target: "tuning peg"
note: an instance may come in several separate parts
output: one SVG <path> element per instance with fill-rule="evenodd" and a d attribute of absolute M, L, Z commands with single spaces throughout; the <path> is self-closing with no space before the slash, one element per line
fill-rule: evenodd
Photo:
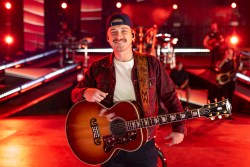
<path fill-rule="evenodd" d="M 217 98 L 214 99 L 215 105 L 215 106 L 219 105 L 216 103 L 218 102 Z"/>
<path fill-rule="evenodd" d="M 214 116 L 210 118 L 212 121 L 216 119 L 215 118 Z"/>
<path fill-rule="evenodd" d="M 221 113 L 220 112 L 216 112 L 217 116 Z"/>
<path fill-rule="evenodd" d="M 208 107 L 209 109 L 210 107 L 210 100 L 207 101 Z"/>
<path fill-rule="evenodd" d="M 222 116 L 220 115 L 219 114 L 218 119 L 222 119 Z"/>

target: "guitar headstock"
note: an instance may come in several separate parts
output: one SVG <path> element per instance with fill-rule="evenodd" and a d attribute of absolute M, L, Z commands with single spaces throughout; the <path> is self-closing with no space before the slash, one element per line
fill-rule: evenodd
<path fill-rule="evenodd" d="M 232 106 L 231 105 L 229 101 L 227 100 L 229 99 L 224 99 L 221 101 L 217 102 L 217 100 L 216 98 L 214 103 L 209 103 L 205 105 L 201 108 L 200 109 L 200 116 L 206 117 L 212 119 L 210 120 L 214 120 L 217 116 L 220 120 L 222 117 L 222 116 L 229 117 L 229 115 L 231 115 Z"/>

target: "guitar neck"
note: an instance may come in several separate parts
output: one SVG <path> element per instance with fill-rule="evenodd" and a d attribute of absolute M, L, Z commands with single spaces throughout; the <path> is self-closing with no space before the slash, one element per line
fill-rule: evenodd
<path fill-rule="evenodd" d="M 169 114 L 152 117 L 135 120 L 127 121 L 126 124 L 126 130 L 129 131 L 135 130 L 138 129 L 150 127 L 154 126 L 167 124 L 175 122 L 178 122 L 194 118 L 202 117 L 200 115 L 200 109 L 196 109 L 194 110 L 193 110 L 186 112 L 173 113 Z"/>

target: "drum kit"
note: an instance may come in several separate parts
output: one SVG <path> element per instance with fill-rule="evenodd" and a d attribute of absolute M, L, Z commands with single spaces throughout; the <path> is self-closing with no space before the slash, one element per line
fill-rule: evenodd
<path fill-rule="evenodd" d="M 78 41 L 77 42 L 75 37 L 71 37 L 60 41 L 52 41 L 48 44 L 51 46 L 55 46 L 59 49 L 60 57 L 60 64 L 59 62 L 60 67 L 62 67 L 66 64 L 76 63 L 75 62 L 77 61 L 75 60 L 76 54 L 76 49 L 84 49 L 87 51 L 85 52 L 84 53 L 84 59 L 86 60 L 89 58 L 87 50 L 89 45 L 90 44 L 92 43 L 94 38 L 92 37 L 85 37 L 81 39 Z"/>

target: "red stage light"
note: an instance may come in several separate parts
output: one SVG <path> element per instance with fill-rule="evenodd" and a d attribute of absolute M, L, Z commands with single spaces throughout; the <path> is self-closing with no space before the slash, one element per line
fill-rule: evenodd
<path fill-rule="evenodd" d="M 6 9 L 11 9 L 12 6 L 10 2 L 6 2 L 5 5 Z"/>
<path fill-rule="evenodd" d="M 175 10 L 179 9 L 178 8 L 178 5 L 177 4 L 173 4 L 172 8 Z"/>
<path fill-rule="evenodd" d="M 64 2 L 61 4 L 61 8 L 66 9 L 67 7 L 67 3 Z"/>
<path fill-rule="evenodd" d="M 237 6 L 237 5 L 234 1 L 231 5 L 232 8 L 236 8 Z"/>
<path fill-rule="evenodd" d="M 121 8 L 122 7 L 122 3 L 121 2 L 117 2 L 116 5 L 117 8 Z"/>
<path fill-rule="evenodd" d="M 8 44 L 12 44 L 13 42 L 13 37 L 9 35 L 5 37 L 5 42 Z"/>
<path fill-rule="evenodd" d="M 239 42 L 239 38 L 236 36 L 234 35 L 230 37 L 230 43 L 234 45 L 235 45 Z"/>

